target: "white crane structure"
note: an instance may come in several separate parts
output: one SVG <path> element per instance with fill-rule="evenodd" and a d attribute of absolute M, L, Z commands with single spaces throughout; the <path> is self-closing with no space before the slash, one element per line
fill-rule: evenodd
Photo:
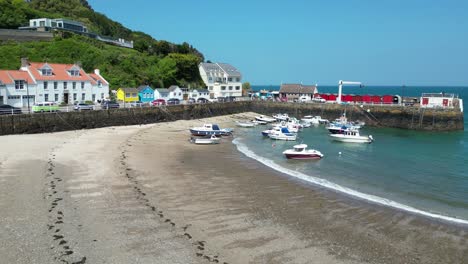
<path fill-rule="evenodd" d="M 345 85 L 362 85 L 362 83 L 360 82 L 344 81 L 340 80 L 338 84 L 339 84 L 338 95 L 337 99 L 336 97 L 336 102 L 339 104 L 341 104 L 342 90 L 342 86 Z"/>

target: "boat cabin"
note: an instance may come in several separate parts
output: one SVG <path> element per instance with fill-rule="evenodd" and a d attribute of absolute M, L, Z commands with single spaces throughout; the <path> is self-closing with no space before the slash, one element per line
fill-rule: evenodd
<path fill-rule="evenodd" d="M 298 144 L 300 145 L 296 145 L 293 147 L 295 152 L 301 152 L 306 151 L 304 150 L 308 147 L 307 146 L 306 144 Z"/>

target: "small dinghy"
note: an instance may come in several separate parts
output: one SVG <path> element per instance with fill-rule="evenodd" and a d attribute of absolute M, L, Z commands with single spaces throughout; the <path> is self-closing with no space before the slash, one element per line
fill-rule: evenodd
<path fill-rule="evenodd" d="M 212 135 L 208 137 L 191 137 L 190 141 L 195 144 L 205 145 L 214 144 L 219 144 L 220 142 L 220 138 L 219 138 L 214 135 Z"/>
<path fill-rule="evenodd" d="M 237 126 L 247 128 L 253 127 L 257 125 L 256 123 L 248 121 L 244 122 L 236 121 Z"/>

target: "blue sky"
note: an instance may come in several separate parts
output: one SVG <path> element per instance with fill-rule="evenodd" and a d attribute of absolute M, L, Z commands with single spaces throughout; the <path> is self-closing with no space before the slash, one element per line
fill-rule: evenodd
<path fill-rule="evenodd" d="M 256 84 L 274 84 L 300 82 L 305 84 L 334 85 L 341 79 L 359 81 L 369 85 L 453 85 L 468 86 L 468 1 L 436 0 L 382 0 L 378 1 L 366 0 L 291 0 L 287 1 L 241 0 L 234 1 L 216 0 L 171 0 L 161 1 L 135 0 L 131 1 L 117 0 L 88 0 L 93 8 L 131 29 L 145 32 L 156 38 L 178 43 L 186 41 L 202 52 L 206 60 L 231 63 L 243 73 L 244 80 Z"/>

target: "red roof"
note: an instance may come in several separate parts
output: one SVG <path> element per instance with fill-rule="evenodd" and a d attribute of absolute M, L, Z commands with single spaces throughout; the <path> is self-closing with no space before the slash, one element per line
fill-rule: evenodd
<path fill-rule="evenodd" d="M 15 79 L 16 80 L 26 80 L 27 82 L 32 84 L 36 82 L 32 79 L 28 72 L 19 70 L 0 70 L 0 81 L 4 84 L 14 84 Z"/>
<path fill-rule="evenodd" d="M 92 73 L 88 75 L 94 80 L 95 81 L 96 81 L 100 80 L 102 83 L 107 85 L 108 83 L 102 76 Z"/>
<path fill-rule="evenodd" d="M 72 64 L 62 64 L 46 63 L 42 63 L 30 62 L 28 67 L 31 73 L 36 80 L 49 81 L 47 80 L 66 81 L 93 81 L 93 79 L 87 74 L 81 68 L 77 66 L 79 68 L 80 76 L 72 76 L 67 72 L 76 65 Z M 40 73 L 40 69 L 47 64 L 52 70 L 52 76 L 44 76 Z"/>

